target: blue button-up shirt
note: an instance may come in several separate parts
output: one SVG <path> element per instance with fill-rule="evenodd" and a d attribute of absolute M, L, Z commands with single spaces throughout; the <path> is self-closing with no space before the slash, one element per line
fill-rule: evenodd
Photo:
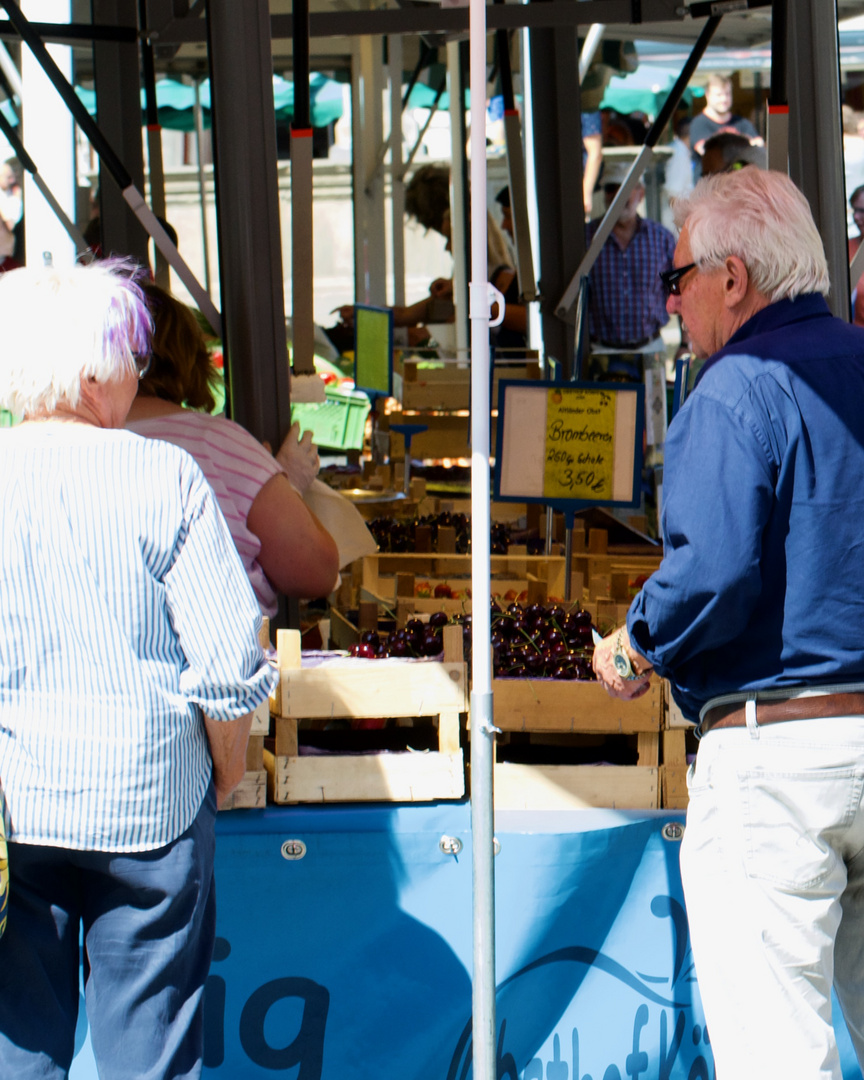
<path fill-rule="evenodd" d="M 742 691 L 864 682 L 864 331 L 833 317 L 821 295 L 808 295 L 771 304 L 745 323 L 703 369 L 696 387 L 670 426 L 666 443 L 662 522 L 665 558 L 631 606 L 627 622 L 632 641 L 661 675 L 671 680 L 675 697 L 687 717 L 696 722 L 700 708 L 715 696 Z"/>

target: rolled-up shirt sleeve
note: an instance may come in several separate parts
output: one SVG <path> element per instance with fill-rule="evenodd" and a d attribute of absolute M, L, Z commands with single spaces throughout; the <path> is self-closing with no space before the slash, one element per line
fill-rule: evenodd
<path fill-rule="evenodd" d="M 259 644 L 257 635 L 261 620 L 259 607 L 213 492 L 198 469 L 189 459 L 191 476 L 188 493 L 188 511 L 175 560 L 163 579 L 173 626 L 188 663 L 179 680 L 182 693 L 213 719 L 229 721 L 247 714 L 268 696 L 277 679 Z"/>
<path fill-rule="evenodd" d="M 771 450 L 749 410 L 699 393 L 693 395 L 670 426 L 665 451 L 663 522 L 664 556 L 658 571 L 649 579 L 629 609 L 627 625 L 631 640 L 661 676 L 667 676 L 699 655 L 731 642 L 743 631 L 760 596 L 762 581 L 760 565 L 764 529 L 771 510 L 775 479 Z"/>

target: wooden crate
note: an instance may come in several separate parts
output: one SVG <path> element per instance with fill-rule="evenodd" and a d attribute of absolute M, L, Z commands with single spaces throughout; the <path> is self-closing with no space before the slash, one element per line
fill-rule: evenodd
<path fill-rule="evenodd" d="M 270 798 L 278 803 L 368 801 L 426 801 L 461 798 L 465 792 L 464 762 L 460 741 L 460 715 L 467 711 L 467 670 L 462 658 L 461 627 L 452 627 L 445 632 L 445 660 L 422 662 L 390 660 L 324 664 L 315 668 L 302 668 L 297 632 L 280 630 L 278 637 L 280 684 L 270 704 L 274 711 L 275 751 L 264 755 Z M 394 754 L 299 756 L 299 721 L 328 721 L 335 718 L 363 719 L 380 717 L 397 718 L 435 717 L 437 721 L 438 751 Z"/>
<path fill-rule="evenodd" d="M 415 586 L 426 581 L 434 592 L 435 585 L 447 585 L 459 600 L 466 599 L 471 586 L 471 554 L 409 552 L 405 553 L 378 553 L 364 557 L 360 582 L 361 598 L 378 600 L 393 605 L 399 596 L 408 596 L 407 590 L 399 588 L 399 575 L 412 575 Z M 605 555 L 577 554 L 572 558 L 569 602 L 610 602 L 615 606 L 611 621 L 617 619 L 617 606 L 622 605 L 625 612 L 632 598 L 637 580 L 654 572 L 659 564 L 659 556 L 616 558 Z M 566 563 L 563 553 L 548 555 L 528 555 L 523 545 L 512 545 L 507 555 L 490 556 L 491 590 L 493 596 L 513 600 L 545 602 L 547 598 L 563 599 L 565 595 Z"/>
<path fill-rule="evenodd" d="M 561 809 L 578 807 L 657 808 L 660 804 L 659 744 L 663 693 L 660 682 L 655 682 L 647 694 L 631 703 L 611 698 L 599 684 L 586 682 L 516 679 L 493 679 L 494 724 L 504 732 L 548 733 L 549 740 L 563 746 L 569 736 L 598 735 L 635 735 L 638 751 L 638 765 L 541 765 L 496 761 L 494 775 L 494 796 L 497 809 Z"/>
<path fill-rule="evenodd" d="M 421 362 L 408 360 L 403 362 L 401 375 L 394 371 L 394 393 L 406 411 L 421 411 L 425 410 L 450 411 L 468 410 L 470 406 L 470 388 L 471 370 L 468 362 L 455 360 L 442 361 L 438 367 L 420 366 Z M 492 408 L 496 407 L 498 399 L 498 384 L 501 379 L 537 380 L 541 377 L 539 361 L 530 361 L 518 363 L 496 364 L 493 368 Z"/>
<path fill-rule="evenodd" d="M 692 749 L 694 727 L 683 715 L 672 698 L 668 685 L 664 683 L 664 719 L 662 735 L 661 794 L 661 804 L 664 808 L 675 809 L 687 809 L 689 799 L 686 779 L 688 767 L 687 758 L 688 749 Z"/>
<path fill-rule="evenodd" d="M 460 413 L 394 412 L 383 418 L 380 427 L 382 431 L 388 429 L 390 424 L 423 424 L 427 426 L 426 431 L 413 436 L 411 443 L 411 456 L 415 459 L 439 461 L 443 459 L 471 459 L 470 438 L 470 417 L 466 410 Z M 395 432 L 390 435 L 389 457 L 392 462 L 404 461 L 404 438 Z M 497 416 L 490 417 L 490 434 L 491 446 L 495 445 L 497 425 Z"/>

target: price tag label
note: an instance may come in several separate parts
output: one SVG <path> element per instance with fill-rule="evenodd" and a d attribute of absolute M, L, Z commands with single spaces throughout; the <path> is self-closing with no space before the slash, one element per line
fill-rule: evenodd
<path fill-rule="evenodd" d="M 593 505 L 640 506 L 644 403 L 644 387 L 640 384 L 628 385 L 564 382 L 501 381 L 499 385 L 499 412 L 495 470 L 495 498 L 506 501 L 538 501 L 563 510 L 580 509 Z"/>
<path fill-rule="evenodd" d="M 548 499 L 612 500 L 616 410 L 616 396 L 604 389 L 568 388 L 553 388 L 548 391 L 546 419 L 544 477 L 543 494 Z"/>

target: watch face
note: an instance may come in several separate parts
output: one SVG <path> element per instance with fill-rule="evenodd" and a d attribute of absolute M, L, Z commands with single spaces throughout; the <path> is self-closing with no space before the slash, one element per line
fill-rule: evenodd
<path fill-rule="evenodd" d="M 623 678 L 629 678 L 632 674 L 632 669 L 627 657 L 619 652 L 613 655 L 613 662 L 617 672 Z"/>

